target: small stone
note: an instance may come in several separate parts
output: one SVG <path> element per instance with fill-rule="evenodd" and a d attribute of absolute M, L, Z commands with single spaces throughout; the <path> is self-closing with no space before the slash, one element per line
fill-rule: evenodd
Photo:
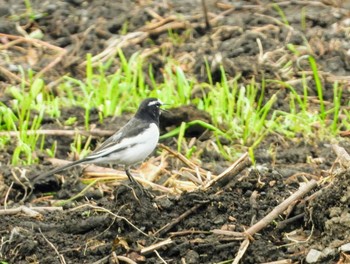
<path fill-rule="evenodd" d="M 327 247 L 322 251 L 322 252 L 325 257 L 335 256 L 337 253 L 336 249 L 335 248 Z"/>
<path fill-rule="evenodd" d="M 58 9 L 58 6 L 55 4 L 48 4 L 46 7 L 45 12 L 49 14 L 51 14 Z"/>
<path fill-rule="evenodd" d="M 214 220 L 214 222 L 213 220 L 214 224 L 219 225 L 221 225 L 225 223 L 225 221 L 224 217 L 220 216 L 217 216 Z"/>
<path fill-rule="evenodd" d="M 29 35 L 30 38 L 37 39 L 43 39 L 44 35 L 44 33 L 39 29 L 35 29 L 37 30 L 32 31 Z"/>
<path fill-rule="evenodd" d="M 350 243 L 349 243 L 342 245 L 339 249 L 340 251 L 345 252 L 350 252 Z"/>
<path fill-rule="evenodd" d="M 306 258 L 306 262 L 309 263 L 315 263 L 319 262 L 320 259 L 322 255 L 322 252 L 314 249 L 311 249 L 307 255 Z"/>
<path fill-rule="evenodd" d="M 174 207 L 174 203 L 170 200 L 167 198 L 162 199 L 158 200 L 158 204 L 162 209 L 166 210 L 170 210 Z"/>
<path fill-rule="evenodd" d="M 199 263 L 199 255 L 196 251 L 192 250 L 190 250 L 186 253 L 185 257 L 186 263 L 193 264 L 195 263 Z"/>

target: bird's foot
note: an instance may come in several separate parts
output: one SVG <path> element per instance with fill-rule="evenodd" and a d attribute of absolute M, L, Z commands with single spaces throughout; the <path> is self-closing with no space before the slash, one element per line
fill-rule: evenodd
<path fill-rule="evenodd" d="M 126 169 L 125 171 L 131 183 L 139 189 L 142 195 L 148 197 L 149 199 L 153 199 L 156 197 L 147 190 L 136 180 L 135 179 L 131 174 L 129 170 L 130 169 Z"/>

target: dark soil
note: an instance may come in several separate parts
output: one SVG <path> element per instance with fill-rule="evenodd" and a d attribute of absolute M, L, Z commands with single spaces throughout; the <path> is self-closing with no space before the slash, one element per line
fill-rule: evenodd
<path fill-rule="evenodd" d="M 235 259 L 242 241 L 233 236 L 217 234 L 214 230 L 243 232 L 271 211 L 299 188 L 300 184 L 311 179 L 327 179 L 302 200 L 298 201 L 277 219 L 251 238 L 251 242 L 240 263 L 261 263 L 286 259 L 296 263 L 303 262 L 312 248 L 323 253 L 316 263 L 347 263 L 349 253 L 338 249 L 350 241 L 350 174 L 338 164 L 329 142 L 296 138 L 283 141 L 277 134 L 268 136 L 256 150 L 256 167 L 249 166 L 206 189 L 193 183 L 187 187 L 179 184 L 191 182 L 184 176 L 175 180 L 173 176 L 185 166 L 176 158 L 160 150 L 137 172 L 162 167 L 154 181 L 169 188 L 170 192 L 149 188 L 156 197 L 152 200 L 143 196 L 126 181 L 119 180 L 100 182 L 92 187 L 81 197 L 64 205 L 62 210 L 51 210 L 57 201 L 71 198 L 84 189 L 87 177 L 81 177 L 80 169 L 63 172 L 61 177 L 51 177 L 40 183 L 30 195 L 26 195 L 24 182 L 29 183 L 33 176 L 52 167 L 44 158 L 43 153 L 36 153 L 42 162 L 37 166 L 15 167 L 9 165 L 12 152 L 11 147 L 1 150 L 0 201 L 2 209 L 44 206 L 45 210 L 34 217 L 25 211 L 10 214 L 8 210 L 0 216 L 0 261 L 11 263 L 111 263 L 117 263 L 114 258 L 126 257 L 139 263 L 217 263 Z M 146 54 L 150 49 L 159 50 L 147 54 L 146 61 L 152 64 L 158 81 L 163 79 L 162 71 L 168 55 L 174 57 L 188 75 L 202 81 L 207 81 L 204 61 L 208 61 L 214 82 L 221 80 L 219 65 L 223 64 L 229 78 L 242 74 L 242 81 L 249 82 L 253 77 L 258 81 L 264 78 L 296 82 L 296 87 L 302 94 L 301 71 L 311 77 L 312 73 L 306 60 L 301 60 L 298 68 L 297 57 L 287 48 L 287 44 L 294 44 L 299 53 L 312 55 L 316 58 L 324 87 L 324 99 L 333 101 L 332 84 L 336 80 L 342 85 L 344 105 L 348 104 L 350 61 L 349 23 L 350 5 L 348 1 L 284 1 L 279 3 L 290 25 L 285 24 L 270 1 L 207 1 L 208 14 L 212 28 L 205 27 L 200 1 L 85 1 L 81 0 L 59 1 L 43 1 L 31 0 L 32 13 L 38 17 L 31 20 L 22 0 L 0 1 L 0 33 L 19 35 L 16 18 L 23 31 L 29 34 L 39 29 L 45 34 L 43 40 L 58 48 L 24 42 L 17 46 L 0 50 L 1 67 L 19 76 L 19 65 L 41 71 L 64 49 L 68 52 L 54 65 L 45 70 L 42 75 L 53 89 L 58 77 L 68 74 L 76 78 L 84 78 L 84 63 L 87 52 L 96 55 L 107 49 L 110 43 L 120 38 L 120 34 L 126 27 L 128 32 L 144 32 L 144 38 L 133 38 L 122 47 L 127 57 L 137 51 Z M 221 157 L 211 142 L 211 137 L 199 128 L 195 128 L 185 136 L 198 138 L 193 144 L 202 151 L 196 162 L 216 176 L 232 164 Z M 185 106 L 162 116 L 161 124 L 162 133 L 184 121 L 200 119 L 210 122 L 210 117 L 191 106 Z M 46 146 L 58 141 L 57 158 L 66 159 L 73 139 L 61 136 L 46 136 Z M 97 128 L 112 130 L 119 129 L 131 115 L 109 118 L 102 124 L 98 124 L 98 114 L 92 109 L 91 120 L 97 122 Z M 63 109 L 59 122 L 47 117 L 43 128 L 62 128 L 59 124 L 71 116 L 84 115 L 82 109 Z M 1 101 L 6 103 L 10 99 L 3 94 L 3 89 L 12 84 L 18 85 L 19 81 L 3 69 L 0 73 Z M 288 90 L 272 84 L 268 89 L 268 94 L 278 93 L 279 99 L 275 106 L 283 110 L 288 109 L 285 99 Z M 141 249 L 169 239 L 173 242 L 145 253 Z M 0 43 L 5 45 L 13 39 L 1 34 Z M 150 27 L 162 19 L 167 28 Z M 349 142 L 345 138 L 339 145 L 350 150 Z M 176 149 L 173 139 L 161 143 Z M 94 137 L 91 142 L 92 150 L 101 139 Z M 169 38 L 169 29 L 180 37 Z M 308 95 L 317 96 L 315 89 L 311 88 Z M 262 50 L 258 49 L 257 39 L 261 40 Z M 84 127 L 79 118 L 76 127 Z M 177 222 L 173 222 L 184 213 L 188 213 Z M 166 165 L 157 157 L 164 157 Z M 315 85 L 310 77 L 310 88 Z M 305 13 L 305 26 L 301 23 Z M 194 93 L 193 97 L 202 96 Z M 119 65 L 116 58 L 115 67 Z"/>

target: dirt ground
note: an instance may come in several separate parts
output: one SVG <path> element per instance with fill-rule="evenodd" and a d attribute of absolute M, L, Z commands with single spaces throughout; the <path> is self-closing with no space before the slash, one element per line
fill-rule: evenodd
<path fill-rule="evenodd" d="M 11 263 L 119 263 L 210 263 L 232 263 L 242 244 L 242 234 L 312 179 L 325 181 L 293 202 L 273 221 L 249 238 L 250 244 L 239 263 L 262 263 L 280 260 L 289 263 L 310 263 L 312 252 L 321 254 L 312 263 L 350 263 L 349 245 L 350 241 L 350 174 L 345 168 L 346 158 L 336 160 L 335 145 L 349 151 L 350 145 L 346 138 L 336 142 L 306 139 L 301 137 L 285 140 L 278 134 L 269 135 L 255 151 L 256 166 L 247 163 L 226 173 L 223 179 L 206 187 L 211 178 L 222 173 L 233 164 L 220 156 L 211 137 L 196 127 L 187 136 L 194 146 L 203 151 L 187 165 L 161 147 L 149 160 L 133 173 L 155 183 L 151 186 L 146 185 L 154 196 L 153 200 L 142 196 L 128 182 L 123 172 L 102 179 L 81 169 L 74 169 L 43 180 L 29 193 L 30 178 L 53 167 L 42 153 L 35 153 L 41 160 L 40 165 L 15 167 L 9 165 L 13 151 L 11 147 L 0 150 L 1 163 L 0 184 L 0 262 Z M 174 56 L 188 76 L 194 76 L 201 81 L 207 81 L 205 63 L 207 59 L 214 81 L 220 81 L 220 64 L 224 65 L 229 78 L 240 74 L 243 82 L 249 82 L 253 76 L 258 81 L 263 78 L 294 82 L 296 89 L 301 89 L 300 79 L 303 71 L 309 76 L 310 87 L 314 87 L 307 60 L 297 60 L 302 54 L 311 54 L 316 58 L 324 87 L 324 100 L 333 101 L 332 85 L 335 80 L 342 84 L 344 105 L 348 104 L 350 61 L 350 1 L 280 1 L 279 5 L 289 23 L 283 23 L 277 9 L 268 1 L 207 1 L 210 28 L 205 26 L 201 2 L 197 1 L 85 1 L 81 0 L 53 1 L 32 0 L 31 18 L 21 0 L 0 1 L 0 33 L 0 44 L 5 45 L 14 40 L 8 35 L 22 35 L 43 31 L 45 43 L 29 43 L 22 39 L 17 40 L 22 46 L 6 46 L 1 53 L 0 76 L 1 101 L 5 103 L 12 99 L 3 93 L 10 84 L 18 84 L 19 64 L 25 69 L 30 67 L 41 73 L 53 90 L 58 77 L 67 74 L 76 78 L 83 78 L 86 53 L 97 55 L 109 49 L 110 45 L 122 47 L 127 57 L 138 51 L 154 66 L 157 81 L 163 79 L 162 71 L 168 56 Z M 189 106 L 164 113 L 161 120 L 162 134 L 183 121 L 198 119 L 211 120 L 208 115 Z M 47 147 L 56 140 L 58 144 L 57 158 L 66 159 L 73 138 L 56 135 L 45 137 Z M 60 120 L 45 119 L 44 129 L 62 129 L 60 123 L 73 115 L 82 116 L 84 109 L 63 109 Z M 271 84 L 267 90 L 270 95 L 279 91 L 275 107 L 284 110 L 288 109 L 285 99 L 288 90 Z M 117 130 L 130 116 L 112 117 L 96 127 L 105 130 Z M 177 149 L 173 139 L 159 142 L 173 149 Z M 91 140 L 92 149 L 102 139 L 100 135 Z M 286 44 L 294 44 L 299 56 L 289 50 Z M 58 203 L 82 192 L 80 196 L 63 204 Z M 92 109 L 91 120 L 98 122 L 98 114 Z M 92 179 L 100 179 L 97 183 L 85 189 Z M 316 89 L 310 88 L 309 95 L 316 96 Z M 223 145 L 236 144 L 222 140 Z M 82 128 L 84 123 L 78 121 L 77 126 Z M 127 36 L 118 34 L 127 30 Z"/>

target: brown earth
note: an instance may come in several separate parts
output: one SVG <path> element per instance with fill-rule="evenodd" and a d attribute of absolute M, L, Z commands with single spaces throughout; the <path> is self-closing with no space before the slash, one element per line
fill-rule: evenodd
<path fill-rule="evenodd" d="M 266 227 L 250 238 L 250 244 L 240 263 L 260 263 L 281 260 L 291 263 L 303 262 L 312 248 L 324 254 L 316 263 L 349 263 L 349 250 L 340 247 L 350 242 L 349 182 L 350 175 L 342 166 L 346 166 L 346 158 L 337 163 L 330 142 L 300 138 L 284 140 L 277 133 L 268 136 L 255 151 L 257 166 L 246 166 L 206 189 L 198 181 L 197 174 L 165 150 L 160 148 L 140 169 L 133 171 L 158 185 L 149 188 L 156 197 L 152 200 L 142 196 L 127 182 L 124 174 L 120 173 L 97 183 L 84 192 L 82 196 L 59 207 L 57 203 L 80 193 L 95 176 L 75 170 L 68 171 L 41 182 L 31 194 L 25 193 L 32 177 L 38 173 L 49 170 L 51 166 L 40 152 L 41 165 L 14 167 L 9 165 L 13 151 L 11 147 L 1 150 L 0 201 L 2 208 L 0 212 L 0 261 L 11 263 L 117 263 L 116 258 L 121 263 L 132 260 L 139 263 L 232 263 L 242 243 L 241 237 L 231 233 L 224 235 L 224 231 L 243 232 L 265 216 L 297 190 L 300 185 L 313 179 L 325 181 L 292 204 Z M 302 93 L 301 74 L 309 75 L 310 96 L 317 96 L 307 61 L 297 59 L 303 54 L 311 54 L 316 58 L 324 87 L 324 100 L 333 101 L 332 84 L 336 80 L 342 85 L 344 106 L 348 105 L 350 61 L 349 23 L 350 1 L 278 1 L 289 23 L 284 23 L 276 8 L 268 1 L 206 1 L 211 28 L 206 28 L 200 3 L 196 1 L 91 1 L 76 0 L 64 1 L 31 1 L 34 19 L 30 19 L 22 1 L 0 1 L 0 27 L 2 48 L 0 65 L 1 101 L 7 103 L 12 99 L 2 91 L 11 84 L 19 84 L 19 65 L 25 69 L 30 67 L 41 73 L 52 89 L 60 76 L 68 74 L 76 78 L 83 78 L 86 53 L 98 54 L 109 49 L 110 42 L 121 46 L 127 57 L 137 51 L 144 55 L 155 71 L 157 80 L 161 81 L 167 55 L 174 57 L 188 75 L 207 82 L 204 60 L 208 61 L 214 82 L 220 80 L 219 64 L 223 64 L 230 79 L 240 73 L 243 82 L 249 82 L 253 76 L 258 82 L 264 78 L 293 82 Z M 216 176 L 232 165 L 219 154 L 211 137 L 197 127 L 188 134 L 188 141 L 194 136 L 193 145 L 202 152 L 190 160 Z M 200 118 L 210 120 L 207 115 L 189 105 L 164 115 L 161 121 L 163 133 L 181 122 Z M 66 159 L 72 137 L 46 136 L 45 146 L 49 146 L 56 140 L 58 144 L 57 158 Z M 91 111 L 91 122 L 96 121 L 98 129 L 117 130 L 130 116 L 107 118 L 104 124 L 99 124 L 96 110 Z M 73 115 L 82 117 L 84 109 L 63 109 L 59 122 L 46 117 L 43 128 L 62 129 L 59 124 Z M 284 99 L 288 96 L 288 90 L 276 85 L 268 85 L 268 95 L 278 93 L 278 100 L 274 107 L 285 111 L 289 107 Z M 39 29 L 44 33 L 43 42 L 33 42 L 14 36 L 29 34 Z M 14 213 L 9 209 L 21 207 L 45 207 L 38 215 L 27 209 Z M 173 138 L 160 142 L 176 150 Z M 160 242 L 164 245 L 148 252 L 142 250 Z M 288 50 L 287 44 L 294 44 L 300 56 Z M 343 139 L 338 144 L 348 150 L 349 140 Z M 90 143 L 93 150 L 98 141 L 95 136 Z M 122 38 L 117 34 L 125 29 L 129 33 Z M 205 184 L 209 176 L 204 173 L 201 179 Z M 169 30 L 173 31 L 174 37 L 169 39 Z M 84 127 L 78 118 L 77 127 Z M 233 143 L 222 140 L 224 146 Z M 305 25 L 301 22 L 305 14 Z M 116 58 L 115 67 L 119 65 Z"/>

